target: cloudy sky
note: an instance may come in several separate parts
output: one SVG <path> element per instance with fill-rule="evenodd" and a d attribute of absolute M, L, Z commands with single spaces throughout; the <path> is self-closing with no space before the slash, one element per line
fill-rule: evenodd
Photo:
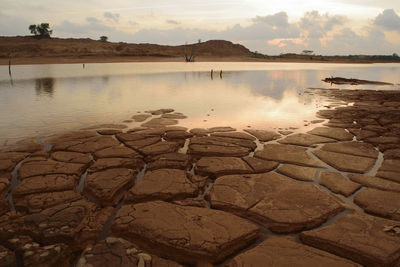
<path fill-rule="evenodd" d="M 55 37 L 91 38 L 96 39 L 105 34 L 112 42 L 153 43 L 174 45 L 214 39 L 222 39 L 243 44 L 251 50 L 269 54 L 276 54 L 290 52 L 300 52 L 305 49 L 314 50 L 316 54 L 400 54 L 400 0 L 269 0 L 151 0 L 38 0 L 34 1 L 18 0 L 0 0 L 0 35 L 12 36 L 29 34 L 28 28 L 29 24 L 44 22 L 49 22 Z"/>

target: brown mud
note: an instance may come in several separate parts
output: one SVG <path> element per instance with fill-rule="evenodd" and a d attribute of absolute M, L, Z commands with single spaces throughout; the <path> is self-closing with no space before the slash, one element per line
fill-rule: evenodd
<path fill-rule="evenodd" d="M 242 266 L 294 265 L 299 266 L 400 266 L 400 91 L 337 90 L 309 89 L 309 93 L 352 104 L 319 110 L 318 116 L 328 121 L 324 127 L 317 127 L 306 133 L 289 133 L 281 134 L 261 129 L 241 131 L 228 127 L 189 130 L 181 126 L 172 125 L 186 116 L 171 109 L 154 110 L 133 118 L 143 125 L 137 129 L 118 124 L 96 125 L 83 130 L 52 135 L 38 140 L 30 139 L 0 148 L 0 265 L 63 266 Z"/>

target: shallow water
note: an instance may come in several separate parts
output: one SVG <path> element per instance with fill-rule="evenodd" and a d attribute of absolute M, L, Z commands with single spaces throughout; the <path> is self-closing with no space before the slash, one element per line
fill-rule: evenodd
<path fill-rule="evenodd" d="M 84 64 L 65 64 L 12 66 L 12 77 L 8 72 L 8 66 L 0 66 L 0 144 L 24 137 L 43 135 L 59 131 L 78 129 L 87 126 L 100 123 L 119 123 L 137 113 L 152 109 L 165 108 L 172 108 L 187 115 L 188 119 L 181 120 L 180 124 L 191 128 L 221 126 L 227 125 L 241 129 L 248 127 L 265 129 L 295 127 L 302 129 L 316 125 L 304 126 L 304 120 L 310 121 L 315 118 L 315 112 L 325 104 L 320 97 L 304 94 L 304 90 L 311 87 L 332 88 L 399 89 L 400 64 L 333 64 L 267 63 L 212 62 L 190 63 L 164 63 L 126 63 Z M 335 76 L 391 82 L 397 86 L 339 86 L 326 84 L 320 80 L 331 76 Z M 212 78 L 209 72 L 214 69 Z M 223 70 L 221 78 L 219 70 Z M 134 127 L 139 124 L 129 124 Z"/>

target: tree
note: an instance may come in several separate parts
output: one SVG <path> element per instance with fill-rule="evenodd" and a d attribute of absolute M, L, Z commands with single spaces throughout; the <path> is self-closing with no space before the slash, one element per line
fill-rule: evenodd
<path fill-rule="evenodd" d="M 108 37 L 106 36 L 100 36 L 100 40 L 104 42 L 107 42 L 108 41 Z"/>
<path fill-rule="evenodd" d="M 393 55 L 391 55 L 395 58 L 398 58 L 399 57 L 397 53 L 393 53 Z"/>
<path fill-rule="evenodd" d="M 53 32 L 50 28 L 49 23 L 42 23 L 40 24 L 36 24 L 38 25 L 33 24 L 29 26 L 29 29 L 32 34 L 34 34 L 35 37 L 40 38 L 50 38 L 50 36 Z"/>

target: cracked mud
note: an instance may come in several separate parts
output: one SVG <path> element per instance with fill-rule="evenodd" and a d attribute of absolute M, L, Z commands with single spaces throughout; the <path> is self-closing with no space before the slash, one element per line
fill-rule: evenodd
<path fill-rule="evenodd" d="M 152 110 L 132 116 L 130 123 L 137 123 L 140 127 L 130 128 L 123 124 L 105 124 L 91 126 L 79 131 L 57 134 L 42 138 L 43 144 L 32 139 L 13 145 L 0 145 L 0 266 L 7 266 L 239 266 L 312 266 L 399 266 L 400 260 L 400 93 L 395 91 L 339 90 L 309 89 L 310 93 L 322 96 L 344 104 L 320 110 L 317 115 L 322 118 L 313 122 L 317 127 L 305 133 L 295 129 L 276 132 L 264 129 L 246 129 L 242 131 L 227 126 L 189 129 L 175 124 L 187 117 L 171 109 Z"/>

